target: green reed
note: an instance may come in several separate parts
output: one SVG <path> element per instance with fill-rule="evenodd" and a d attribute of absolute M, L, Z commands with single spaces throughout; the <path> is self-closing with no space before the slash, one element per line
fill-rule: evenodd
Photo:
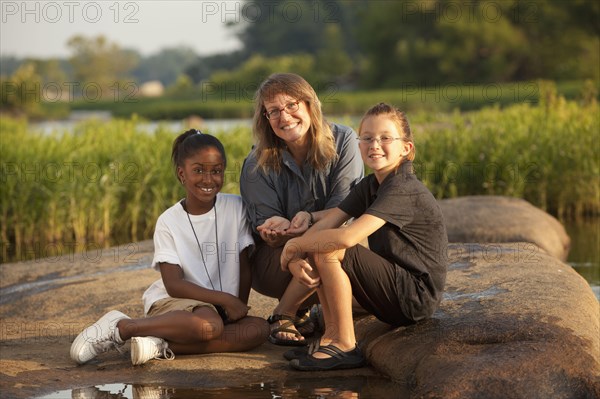
<path fill-rule="evenodd" d="M 444 198 L 468 195 L 504 195 L 523 198 L 562 219 L 575 219 L 590 215 L 600 215 L 600 177 L 599 108 L 596 100 L 584 105 L 569 101 L 557 95 L 550 85 L 539 105 L 521 104 L 505 108 L 493 107 L 466 114 L 440 115 L 438 124 L 421 129 L 417 125 L 415 135 L 417 151 L 416 168 L 419 176 L 438 198 Z"/>
<path fill-rule="evenodd" d="M 138 118 L 105 122 L 90 120 L 77 125 L 73 131 L 61 131 L 48 134 L 33 130 L 25 121 L 2 117 L 0 121 L 1 146 L 0 235 L 3 263 L 12 254 L 22 254 L 23 248 L 34 243 L 70 242 L 109 245 L 115 241 L 128 242 L 151 237 L 157 217 L 185 194 L 169 162 L 172 141 L 179 133 L 160 127 L 153 132 L 142 130 Z M 417 175 L 439 199 L 467 195 L 505 195 L 523 198 L 560 218 L 575 218 L 600 214 L 600 178 L 599 107 L 596 100 L 583 104 L 565 100 L 549 88 L 538 105 L 522 104 L 501 108 L 496 106 L 469 113 L 442 113 L 411 117 L 417 151 L 415 166 Z M 223 192 L 239 193 L 239 178 L 243 160 L 253 144 L 250 129 L 239 127 L 229 131 L 211 132 L 222 140 L 227 151 L 228 163 Z"/>

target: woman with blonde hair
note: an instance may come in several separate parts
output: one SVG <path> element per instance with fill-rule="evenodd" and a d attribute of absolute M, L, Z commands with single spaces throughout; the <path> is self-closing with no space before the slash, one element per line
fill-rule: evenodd
<path fill-rule="evenodd" d="M 356 134 L 351 128 L 326 121 L 322 115 L 321 104 L 315 91 L 307 81 L 298 75 L 289 73 L 278 73 L 270 76 L 261 84 L 256 93 L 253 126 L 255 145 L 245 161 L 242 170 L 240 188 L 257 245 L 251 258 L 252 268 L 252 286 L 258 293 L 281 300 L 269 320 L 271 327 L 270 342 L 282 345 L 305 345 L 305 338 L 297 329 L 306 321 L 305 310 L 297 311 L 315 291 L 291 279 L 293 275 L 280 269 L 280 257 L 283 246 L 289 239 L 302 235 L 312 224 L 320 212 L 337 206 L 348 194 L 350 190 L 365 174 L 355 138 Z"/>

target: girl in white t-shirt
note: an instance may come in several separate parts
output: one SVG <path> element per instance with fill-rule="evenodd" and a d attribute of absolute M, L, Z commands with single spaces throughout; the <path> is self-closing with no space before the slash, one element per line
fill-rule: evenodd
<path fill-rule="evenodd" d="M 213 136 L 191 129 L 176 138 L 173 145 L 172 158 L 178 179 L 186 191 L 186 197 L 165 211 L 158 219 L 154 235 L 155 253 L 152 266 L 161 272 L 161 278 L 151 285 L 143 295 L 145 318 L 133 319 L 116 310 L 111 311 L 80 333 L 72 344 L 70 353 L 73 360 L 81 364 L 112 348 L 120 349 L 127 340 L 131 340 L 131 359 L 134 366 L 156 358 L 173 359 L 175 354 L 196 354 L 250 350 L 266 341 L 269 329 L 265 319 L 248 316 L 248 300 L 251 282 L 248 253 L 254 244 L 241 198 L 236 195 L 219 193 L 223 185 L 226 156 L 221 142 Z"/>

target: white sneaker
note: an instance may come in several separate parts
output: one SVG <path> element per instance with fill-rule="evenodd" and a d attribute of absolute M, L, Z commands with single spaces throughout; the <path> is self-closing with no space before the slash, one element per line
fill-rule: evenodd
<path fill-rule="evenodd" d="M 100 398 L 102 394 L 99 388 L 92 386 L 93 387 L 77 388 L 72 390 L 71 393 L 71 399 L 91 399 Z"/>
<path fill-rule="evenodd" d="M 100 353 L 113 349 L 119 350 L 125 343 L 120 337 L 118 333 L 117 323 L 122 319 L 129 318 L 128 316 L 118 311 L 114 310 L 107 313 L 95 323 L 83 330 L 76 338 L 71 345 L 70 354 L 71 358 L 76 362 L 80 364 L 84 364 L 94 358 Z"/>
<path fill-rule="evenodd" d="M 163 388 L 159 386 L 150 386 L 136 385 L 132 385 L 132 399 L 168 399 L 174 396 L 175 391 L 172 389 Z"/>
<path fill-rule="evenodd" d="M 150 336 L 145 337 L 131 337 L 131 360 L 133 365 L 141 365 L 152 359 L 162 359 L 171 360 L 175 358 L 175 356 L 171 349 L 168 348 L 168 343 L 163 339 Z"/>

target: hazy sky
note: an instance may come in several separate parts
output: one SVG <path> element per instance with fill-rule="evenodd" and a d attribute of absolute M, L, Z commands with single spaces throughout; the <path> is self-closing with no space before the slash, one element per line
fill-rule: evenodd
<path fill-rule="evenodd" d="M 69 0 L 49 1 L 10 1 L 0 0 L 0 54 L 22 57 L 30 56 L 38 58 L 67 57 L 70 53 L 66 44 L 69 38 L 77 34 L 93 37 L 101 34 L 122 47 L 136 49 L 144 55 L 155 53 L 163 48 L 182 45 L 189 46 L 201 55 L 230 51 L 241 47 L 233 29 L 225 27 L 226 21 L 236 21 L 245 22 L 238 11 L 246 4 L 242 1 L 181 1 L 159 0 L 125 1 L 104 0 L 94 1 L 73 1 Z"/>

